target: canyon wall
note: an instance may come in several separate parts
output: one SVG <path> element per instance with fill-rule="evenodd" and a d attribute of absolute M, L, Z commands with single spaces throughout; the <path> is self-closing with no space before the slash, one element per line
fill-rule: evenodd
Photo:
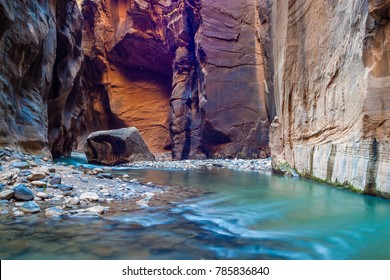
<path fill-rule="evenodd" d="M 62 1 L 51 0 L 47 1 L 10 1 L 2 0 L 0 4 L 0 112 L 0 146 L 9 145 L 27 152 L 50 154 L 50 147 L 60 145 L 59 142 L 72 142 L 68 138 L 72 138 L 69 133 L 71 124 L 78 114 L 74 109 L 73 103 L 77 98 L 78 77 L 82 63 L 81 37 L 82 25 L 82 17 L 75 1 L 70 0 Z"/>
<path fill-rule="evenodd" d="M 46 102 L 51 86 L 53 66 L 55 62 L 56 40 L 56 1 L 8 1 L 2 0 L 0 4 L 0 124 L 0 145 L 9 145 L 30 151 L 38 151 L 43 150 L 47 152 L 49 146 L 47 134 L 48 126 L 48 119 Z"/>
<path fill-rule="evenodd" d="M 101 116 L 110 117 L 110 124 L 115 123 L 117 127 L 134 126 L 138 128 L 153 153 L 171 152 L 175 159 L 214 157 L 265 157 L 269 155 L 268 140 L 269 116 L 273 114 L 273 101 L 268 99 L 266 93 L 266 77 L 264 70 L 260 29 L 260 10 L 258 2 L 249 0 L 235 1 L 184 0 L 168 1 L 157 0 L 147 1 L 114 0 L 100 1 L 87 0 L 82 2 L 82 9 L 85 20 L 83 44 L 85 58 L 84 89 L 87 97 L 93 104 L 87 111 L 86 116 L 97 116 L 96 108 L 108 108 L 105 113 L 100 111 Z M 86 132 L 95 131 L 97 127 L 89 127 L 93 122 L 86 122 Z M 100 127 L 107 127 L 103 122 L 96 122 L 101 123 Z"/>
<path fill-rule="evenodd" d="M 389 130 L 390 104 L 389 26 L 390 1 L 361 0 L 353 1 L 342 1 L 276 0 L 273 4 L 273 30 L 274 85 L 277 119 L 271 124 L 271 146 L 274 169 L 280 169 L 287 163 L 303 175 L 337 184 L 349 185 L 368 194 L 390 193 L 390 161 Z"/>

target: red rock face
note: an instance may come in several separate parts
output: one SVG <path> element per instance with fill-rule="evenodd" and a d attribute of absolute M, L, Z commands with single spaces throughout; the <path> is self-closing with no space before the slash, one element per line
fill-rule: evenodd
<path fill-rule="evenodd" d="M 273 115 L 273 99 L 267 99 L 262 47 L 259 31 L 260 22 L 259 11 L 270 11 L 265 7 L 257 7 L 254 1 L 182 1 L 83 1 L 83 11 L 85 22 L 83 44 L 86 61 L 86 75 L 94 71 L 95 75 L 86 89 L 86 96 L 92 93 L 106 97 L 107 103 L 99 106 L 108 108 L 105 113 L 119 120 L 119 126 L 134 126 L 138 128 L 152 152 L 159 153 L 171 148 L 174 158 L 178 159 L 202 157 L 255 157 L 268 155 L 268 135 L 269 117 Z M 87 131 L 93 131 L 90 123 L 86 123 Z M 113 128 L 103 123 L 101 129 Z M 93 111 L 86 115 L 97 115 Z"/>
<path fill-rule="evenodd" d="M 175 159 L 214 157 L 263 157 L 268 155 L 268 132 L 269 120 L 274 114 L 271 86 L 265 86 L 273 79 L 263 71 L 273 64 L 268 57 L 263 60 L 263 56 L 269 48 L 267 35 L 269 6 L 268 1 L 250 1 L 172 0 L 132 1 L 128 0 L 40 1 L 0 1 L 0 49 L 2 53 L 0 60 L 1 90 L 0 111 L 5 115 L 0 120 L 0 144 L 16 146 L 28 151 L 50 150 L 54 156 L 67 155 L 74 149 L 82 149 L 88 135 L 94 131 L 123 128 L 133 126 L 137 127 L 153 153 L 171 152 Z"/>

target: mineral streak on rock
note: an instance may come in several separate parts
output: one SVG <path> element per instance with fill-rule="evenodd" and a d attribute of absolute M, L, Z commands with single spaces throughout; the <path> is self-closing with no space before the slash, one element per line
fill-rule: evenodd
<path fill-rule="evenodd" d="M 48 118 L 46 102 L 50 89 L 52 78 L 52 69 L 55 62 L 56 38 L 56 1 L 9 1 L 1 0 L 0 5 L 0 110 L 1 114 L 0 121 L 0 145 L 10 145 L 31 152 L 48 151 L 49 144 L 47 135 L 48 125 Z"/>
<path fill-rule="evenodd" d="M 83 1 L 82 9 L 85 20 L 83 42 L 84 53 L 86 57 L 85 77 L 85 90 L 87 98 L 93 105 L 87 107 L 87 116 L 96 116 L 96 108 L 107 108 L 99 111 L 99 116 L 109 116 L 117 121 L 97 122 L 102 129 L 132 126 L 139 128 L 147 144 L 155 154 L 171 148 L 174 158 L 179 159 L 201 157 L 249 157 L 268 156 L 268 137 L 269 115 L 273 115 L 272 99 L 266 98 L 266 81 L 260 41 L 260 21 L 261 7 L 254 1 L 209 1 L 205 0 L 147 1 L 115 1 Z M 97 126 L 91 129 L 92 121 L 85 121 L 85 127 L 88 132 L 97 130 Z"/>
<path fill-rule="evenodd" d="M 351 1 L 314 1 L 298 0 L 290 1 L 276 0 L 273 4 L 273 36 L 273 47 L 275 78 L 275 96 L 278 119 L 271 126 L 271 145 L 274 168 L 286 161 L 301 173 L 313 177 L 319 178 L 333 183 L 348 184 L 366 193 L 390 192 L 389 135 L 390 100 L 389 43 L 389 23 L 390 1 L 369 1 L 365 0 Z"/>

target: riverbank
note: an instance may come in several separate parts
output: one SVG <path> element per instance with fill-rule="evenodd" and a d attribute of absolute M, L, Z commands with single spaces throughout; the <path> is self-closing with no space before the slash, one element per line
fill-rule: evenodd
<path fill-rule="evenodd" d="M 271 159 L 240 160 L 242 159 L 214 159 L 212 160 L 193 160 L 171 161 L 158 161 L 152 162 L 148 161 L 140 162 L 136 162 L 124 165 L 122 166 L 137 168 L 152 168 L 165 169 L 184 170 L 200 169 L 223 168 L 239 170 L 258 171 L 272 171 L 271 163 Z"/>
<path fill-rule="evenodd" d="M 30 214 L 37 214 L 48 217 L 67 217 L 96 216 L 113 214 L 118 211 L 133 211 L 139 209 L 164 205 L 177 201 L 181 201 L 188 198 L 200 196 L 204 193 L 198 188 L 156 185 L 152 182 L 139 182 L 126 174 L 115 178 L 111 173 L 114 168 L 149 168 L 182 170 L 224 168 L 230 169 L 267 171 L 271 170 L 270 160 L 227 160 L 223 159 L 213 160 L 158 161 L 154 162 L 138 162 L 116 167 L 99 167 L 83 164 L 82 155 L 78 155 L 81 159 L 81 163 L 76 164 L 56 163 L 46 157 L 29 155 L 21 153 L 7 147 L 0 149 L 0 213 L 3 217 L 8 216 L 18 217 Z"/>

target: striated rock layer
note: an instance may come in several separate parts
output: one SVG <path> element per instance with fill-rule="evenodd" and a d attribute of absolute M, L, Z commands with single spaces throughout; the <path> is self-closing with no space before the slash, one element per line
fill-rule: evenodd
<path fill-rule="evenodd" d="M 380 192 L 390 193 L 390 147 L 389 143 L 390 129 L 390 94 L 389 25 L 390 1 L 361 0 L 353 1 L 321 1 L 297 0 L 291 1 L 275 0 L 273 6 L 273 36 L 273 49 L 275 76 L 274 82 L 275 88 L 276 110 L 278 117 L 271 126 L 271 146 L 273 157 L 273 165 L 277 169 L 285 160 L 302 174 L 331 182 L 350 185 L 369 194 L 376 194 Z"/>
<path fill-rule="evenodd" d="M 248 0 L 238 1 L 180 0 L 164 1 L 160 0 L 144 1 L 109 0 L 105 1 L 85 0 L 82 4 L 82 10 L 85 20 L 83 43 L 85 58 L 85 68 L 83 77 L 84 91 L 91 104 L 86 110 L 87 119 L 99 115 L 99 120 L 85 123 L 86 133 L 100 129 L 134 126 L 138 128 L 152 152 L 158 153 L 171 150 L 175 159 L 203 157 L 264 157 L 268 155 L 268 136 L 269 118 L 274 116 L 273 101 L 266 98 L 266 77 L 264 68 L 260 29 L 260 15 L 262 10 L 257 2 Z"/>
<path fill-rule="evenodd" d="M 72 124 L 78 112 L 74 110 L 73 103 L 81 96 L 76 96 L 78 92 L 77 86 L 82 60 L 81 40 L 82 20 L 80 11 L 75 0 L 20 1 L 22 0 L 11 1 L 1 0 L 0 7 L 0 145 L 10 145 L 28 152 L 49 154 L 50 147 L 54 146 L 54 154 L 56 154 L 57 146 L 61 143 L 74 141 L 68 129 Z"/>

